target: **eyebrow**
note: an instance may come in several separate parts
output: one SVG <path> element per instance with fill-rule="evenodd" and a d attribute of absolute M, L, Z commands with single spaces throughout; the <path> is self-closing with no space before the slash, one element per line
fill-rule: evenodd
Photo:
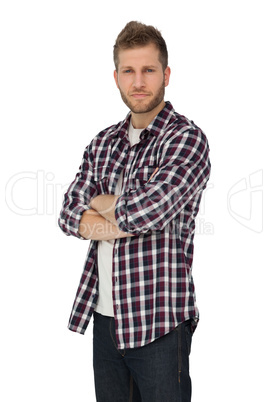
<path fill-rule="evenodd" d="M 141 68 L 150 69 L 157 69 L 157 66 L 153 65 L 146 65 Z M 119 68 L 121 69 L 119 70 L 132 69 L 134 68 L 131 66 L 123 66 Z"/>

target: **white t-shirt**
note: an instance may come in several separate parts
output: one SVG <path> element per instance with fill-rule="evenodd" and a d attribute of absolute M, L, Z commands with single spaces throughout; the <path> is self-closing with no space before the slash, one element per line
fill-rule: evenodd
<path fill-rule="evenodd" d="M 110 240 L 108 241 L 98 241 L 98 267 L 99 289 L 99 294 L 98 303 L 95 311 L 103 315 L 113 317 L 114 315 L 113 307 L 112 290 L 112 268 L 113 254 L 114 240 Z M 129 134 L 129 140 L 132 147 L 140 141 L 140 135 L 143 129 L 135 129 L 130 121 L 128 136 Z M 115 195 L 119 195 L 121 194 L 123 178 L 123 169 L 118 180 L 115 191 Z"/>

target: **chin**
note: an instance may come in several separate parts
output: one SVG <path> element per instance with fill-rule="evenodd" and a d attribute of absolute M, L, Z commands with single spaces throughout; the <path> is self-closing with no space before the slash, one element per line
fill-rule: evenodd
<path fill-rule="evenodd" d="M 133 113 L 140 114 L 149 112 L 153 109 L 151 109 L 147 107 L 139 107 L 135 106 L 137 107 L 131 107 L 130 109 Z"/>

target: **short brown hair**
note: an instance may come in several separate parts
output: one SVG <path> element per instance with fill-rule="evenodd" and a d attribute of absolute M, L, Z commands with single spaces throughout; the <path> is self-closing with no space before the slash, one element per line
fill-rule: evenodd
<path fill-rule="evenodd" d="M 157 49 L 159 49 L 159 60 L 163 66 L 163 70 L 165 70 L 168 64 L 168 53 L 166 44 L 159 30 L 154 27 L 150 25 L 146 25 L 142 23 L 135 21 L 130 21 L 125 27 L 119 34 L 115 42 L 113 56 L 114 54 L 114 62 L 116 70 L 118 70 L 119 58 L 119 51 L 123 49 L 128 49 L 138 47 L 142 47 L 152 43 L 156 45 Z"/>

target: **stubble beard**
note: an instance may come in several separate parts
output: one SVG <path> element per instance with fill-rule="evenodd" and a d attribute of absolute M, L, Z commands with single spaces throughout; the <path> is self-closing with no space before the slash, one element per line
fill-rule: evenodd
<path fill-rule="evenodd" d="M 131 111 L 132 112 L 137 114 L 148 113 L 155 109 L 159 104 L 163 101 L 165 93 L 165 83 L 164 80 L 161 86 L 155 96 L 151 100 L 148 104 L 141 102 L 139 104 L 139 102 L 134 105 L 131 101 L 119 87 L 120 94 L 123 101 L 126 105 Z M 144 93 L 141 91 L 136 90 L 138 91 L 135 92 L 140 93 Z"/>

